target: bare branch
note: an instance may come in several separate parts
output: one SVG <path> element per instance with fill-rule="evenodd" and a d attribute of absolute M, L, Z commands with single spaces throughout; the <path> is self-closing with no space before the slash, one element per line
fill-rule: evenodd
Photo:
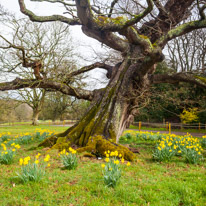
<path fill-rule="evenodd" d="M 177 25 L 188 15 L 189 9 L 194 2 L 194 0 L 186 0 L 188 1 L 182 0 L 168 0 L 164 6 L 165 7 L 161 8 L 160 12 L 156 18 L 149 21 L 144 24 L 143 25 L 139 31 L 142 34 L 149 37 L 152 43 L 153 43 L 166 33 Z M 157 2 L 156 0 L 156 4 L 157 6 Z"/>
<path fill-rule="evenodd" d="M 62 83 L 56 82 L 49 80 L 40 80 L 40 81 L 32 79 L 24 79 L 16 78 L 16 79 L 10 82 L 8 82 L 0 83 L 0 91 L 15 90 L 25 88 L 40 88 L 52 90 L 57 91 L 59 91 L 64 94 L 73 96 L 79 99 L 83 99 L 91 101 L 93 98 L 94 93 L 93 91 L 85 90 L 79 88 L 75 88 Z"/>
<path fill-rule="evenodd" d="M 160 74 L 152 75 L 150 76 L 150 80 L 152 84 L 166 83 L 175 84 L 181 82 L 183 82 L 193 84 L 199 86 L 197 87 L 205 88 L 206 90 L 206 84 L 199 81 L 195 79 L 194 75 L 190 75 L 186 73 L 177 73 L 175 74 Z"/>
<path fill-rule="evenodd" d="M 109 72 L 113 67 L 104 63 L 97 62 L 88 66 L 85 66 L 80 69 L 69 74 L 68 74 L 66 78 L 68 79 L 74 76 L 87 72 L 96 68 L 102 68 L 108 71 Z"/>
<path fill-rule="evenodd" d="M 71 19 L 64 16 L 59 15 L 45 16 L 39 16 L 35 15 L 32 11 L 28 10 L 25 5 L 24 0 L 18 0 L 19 2 L 21 12 L 26 15 L 30 18 L 30 20 L 38 22 L 45 22 L 60 21 L 66 23 L 70 25 L 81 25 L 80 21 L 78 20 L 80 19 Z"/>
<path fill-rule="evenodd" d="M 61 0 L 32 0 L 30 1 L 39 2 L 43 2 L 56 3 L 60 3 L 66 6 L 76 6 L 76 4 L 70 4 L 65 2 Z"/>
<path fill-rule="evenodd" d="M 204 4 L 201 8 L 200 5 L 199 0 L 197 0 L 197 5 L 201 19 L 202 20 L 206 18 L 204 11 L 206 8 L 206 4 Z"/>
<path fill-rule="evenodd" d="M 99 31 L 95 30 L 91 30 L 84 26 L 83 25 L 82 30 L 87 36 L 88 36 L 93 38 L 110 47 L 118 51 L 123 52 L 127 51 L 129 44 L 125 40 L 114 34 L 110 32 Z"/>
<path fill-rule="evenodd" d="M 206 19 L 202 19 L 204 20 L 193 21 L 183 24 L 169 31 L 166 35 L 162 36 L 158 42 L 157 43 L 160 47 L 164 47 L 167 42 L 177 37 L 185 34 L 197 29 L 206 28 Z"/>
<path fill-rule="evenodd" d="M 111 4 L 111 7 L 109 12 L 108 17 L 112 17 L 110 16 L 112 15 L 115 4 L 119 1 L 117 0 L 113 0 Z"/>

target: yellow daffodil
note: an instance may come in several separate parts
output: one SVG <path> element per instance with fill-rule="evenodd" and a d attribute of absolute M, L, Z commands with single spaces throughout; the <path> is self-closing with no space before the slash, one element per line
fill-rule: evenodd
<path fill-rule="evenodd" d="M 38 164 L 39 162 L 39 160 L 35 160 L 35 164 Z"/>
<path fill-rule="evenodd" d="M 130 166 L 132 164 L 129 162 L 128 161 L 127 166 Z"/>
<path fill-rule="evenodd" d="M 104 168 L 105 166 L 105 164 L 102 164 L 101 167 Z"/>
<path fill-rule="evenodd" d="M 23 163 L 24 162 L 22 158 L 21 159 L 20 157 L 19 162 L 20 167 Z"/>
<path fill-rule="evenodd" d="M 45 162 L 48 162 L 50 158 L 50 155 L 47 155 L 44 159 Z"/>
<path fill-rule="evenodd" d="M 105 161 L 108 162 L 109 162 L 109 158 L 105 158 Z"/>
<path fill-rule="evenodd" d="M 116 160 L 115 159 L 114 164 L 118 165 L 119 164 L 119 160 Z"/>

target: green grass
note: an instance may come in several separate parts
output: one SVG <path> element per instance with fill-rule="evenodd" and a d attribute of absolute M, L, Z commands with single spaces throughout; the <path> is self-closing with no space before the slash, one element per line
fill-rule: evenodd
<path fill-rule="evenodd" d="M 48 129 L 52 131 L 55 131 L 57 133 L 65 131 L 68 127 L 55 126 L 41 125 L 37 126 L 27 125 L 17 125 L 19 126 L 15 125 L 17 126 L 10 126 L 0 127 L 0 133 L 7 132 L 11 132 L 11 135 L 15 135 L 17 134 L 29 132 L 30 133 L 35 133 L 35 130 L 38 128 L 44 129 Z"/>
<path fill-rule="evenodd" d="M 159 163 L 152 160 L 152 153 L 155 143 L 150 141 L 146 142 L 141 140 L 134 145 L 140 152 L 137 156 L 137 161 L 133 162 L 130 167 L 122 164 L 122 175 L 120 183 L 115 189 L 105 187 L 101 171 L 101 165 L 104 161 L 93 158 L 80 157 L 79 166 L 74 170 L 70 171 L 61 169 L 62 165 L 56 151 L 41 148 L 33 149 L 39 143 L 35 142 L 29 145 L 23 145 L 17 154 L 12 165 L 0 165 L 0 206 L 7 206 L 19 205 L 34 206 L 68 205 L 81 206 L 114 206 L 118 205 L 129 206 L 166 206 L 177 206 L 181 205 L 190 206 L 206 206 L 206 163 L 205 161 L 198 165 L 191 165 L 184 163 L 183 159 L 177 157 L 169 163 Z M 18 163 L 19 157 L 33 156 L 39 153 L 51 155 L 51 167 L 46 170 L 46 175 L 42 182 L 36 183 L 21 184 L 17 178 L 15 178 L 17 172 L 21 171 Z M 36 127 L 20 126 L 18 127 L 0 128 L 0 133 L 7 130 L 13 134 L 20 132 L 34 132 Z M 49 127 L 49 129 L 60 132 L 66 129 L 62 127 Z M 40 127 L 43 129 L 48 129 L 43 126 Z M 204 156 L 206 155 L 206 151 L 204 151 Z"/>
<path fill-rule="evenodd" d="M 172 129 L 172 131 L 182 132 L 195 133 L 206 133 L 206 130 L 204 129 L 199 129 L 201 130 L 195 129 Z M 159 128 L 145 127 L 141 127 L 141 130 L 147 130 L 162 131 L 168 131 L 168 129 L 164 128 Z M 131 124 L 129 128 L 131 129 L 135 129 L 139 130 L 139 126 L 132 125 Z"/>

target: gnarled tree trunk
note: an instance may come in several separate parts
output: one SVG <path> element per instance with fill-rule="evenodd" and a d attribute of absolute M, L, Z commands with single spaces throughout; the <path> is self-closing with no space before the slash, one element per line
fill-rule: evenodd
<path fill-rule="evenodd" d="M 124 61 L 118 64 L 114 67 L 110 76 L 110 81 L 107 87 L 101 90 L 97 90 L 93 104 L 79 122 L 65 132 L 49 138 L 40 144 L 40 146 L 51 146 L 58 149 L 68 148 L 70 146 L 74 144 L 80 147 L 84 147 L 77 150 L 80 152 L 87 151 L 104 155 L 105 150 L 117 150 L 128 160 L 133 160 L 136 156 L 126 148 L 119 145 L 117 143 L 122 133 L 129 122 L 135 110 L 134 106 L 138 104 L 137 99 L 140 103 L 142 94 L 149 87 L 148 75 L 140 74 L 137 73 L 137 66 L 140 70 L 143 67 L 151 67 L 153 63 L 147 64 L 147 60 L 140 60 L 139 62 L 132 56 L 136 56 L 139 48 L 131 52 L 125 57 Z"/>

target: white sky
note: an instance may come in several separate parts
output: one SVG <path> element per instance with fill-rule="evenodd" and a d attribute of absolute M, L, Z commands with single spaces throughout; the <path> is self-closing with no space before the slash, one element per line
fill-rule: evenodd
<path fill-rule="evenodd" d="M 60 4 L 55 4 L 43 2 L 34 2 L 27 0 L 25 0 L 26 7 L 36 14 L 44 16 L 44 15 L 61 14 L 66 11 L 65 10 L 64 7 Z M 86 45 L 95 47 L 95 50 L 101 50 L 101 44 L 97 42 L 97 41 L 93 39 L 88 37 L 82 33 L 81 28 L 80 26 L 71 26 L 70 29 L 73 37 L 78 44 L 82 45 L 81 49 L 82 53 L 84 53 L 88 51 L 88 47 L 86 50 L 82 47 Z M 5 8 L 19 16 L 24 16 L 20 11 L 18 0 L 0 0 L 0 4 Z"/>
<path fill-rule="evenodd" d="M 98 51 L 98 52 L 102 51 L 101 44 L 97 41 L 93 39 L 88 37 L 82 33 L 81 28 L 80 26 L 70 26 L 70 29 L 77 52 L 85 59 L 90 58 L 92 58 L 94 54 L 93 55 L 92 50 Z M 44 16 L 55 14 L 61 14 L 65 11 L 64 7 L 60 4 L 55 3 L 55 4 L 43 2 L 34 2 L 27 0 L 25 0 L 26 7 L 32 11 L 34 13 L 38 15 Z M 0 0 L 0 4 L 6 9 L 11 12 L 16 14 L 18 16 L 25 16 L 20 11 L 18 0 Z M 102 70 L 96 68 L 95 72 L 91 72 L 93 77 L 97 78 L 102 75 Z M 86 62 L 83 60 L 79 60 L 81 61 L 77 63 L 81 65 L 81 66 L 90 64 L 95 62 Z"/>

